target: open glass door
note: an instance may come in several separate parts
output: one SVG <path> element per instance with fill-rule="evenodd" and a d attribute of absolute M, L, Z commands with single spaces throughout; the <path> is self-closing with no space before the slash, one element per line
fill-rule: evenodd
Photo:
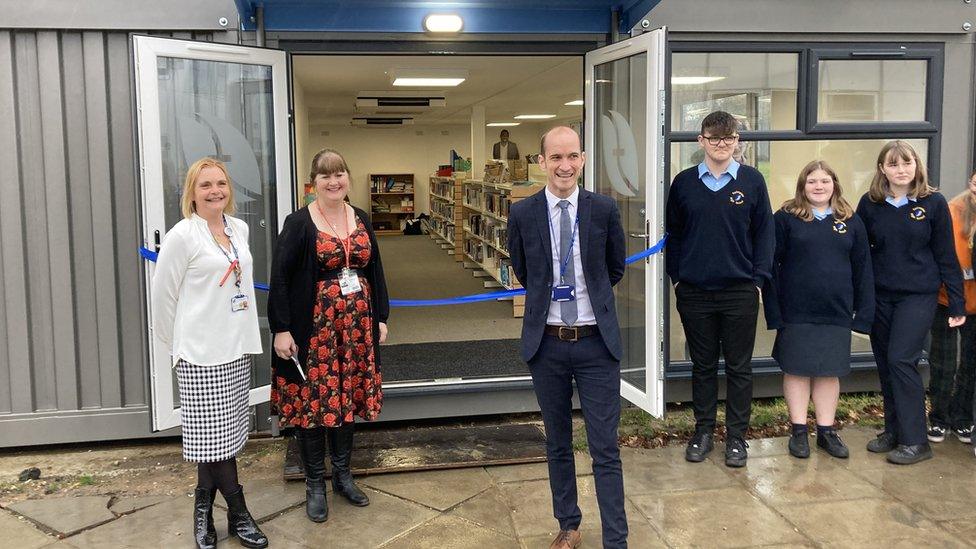
<path fill-rule="evenodd" d="M 179 204 L 183 180 L 190 164 L 207 155 L 226 163 L 235 188 L 238 214 L 250 227 L 249 244 L 254 260 L 254 280 L 268 282 L 273 241 L 285 216 L 293 210 L 293 192 L 288 110 L 287 57 L 285 51 L 141 36 L 133 36 L 142 196 L 143 246 L 156 251 L 164 233 L 182 218 Z M 181 425 L 175 376 L 167 350 L 154 341 L 150 319 L 149 332 L 153 430 L 163 430 Z M 255 357 L 250 394 L 251 405 L 269 400 L 271 346 L 266 315 L 267 293 L 258 291 L 258 305 L 265 357 Z M 150 296 L 154 264 L 146 261 L 148 318 L 152 319 Z"/>
<path fill-rule="evenodd" d="M 664 178 L 665 64 L 666 30 L 662 28 L 587 53 L 585 59 L 585 141 L 588 158 L 585 179 L 586 189 L 612 197 L 617 201 L 627 239 L 627 256 L 633 255 L 654 245 L 664 235 L 664 202 L 666 182 Z M 663 253 L 628 264 L 625 276 L 615 290 L 623 343 L 621 396 L 654 416 L 661 417 L 664 412 L 664 358 L 663 345 L 666 330 Z"/>

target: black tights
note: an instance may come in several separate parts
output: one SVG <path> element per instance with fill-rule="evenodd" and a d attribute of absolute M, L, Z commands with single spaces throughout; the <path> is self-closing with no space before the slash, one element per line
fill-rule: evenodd
<path fill-rule="evenodd" d="M 231 459 L 215 462 L 202 462 L 198 463 L 198 487 L 206 489 L 211 489 L 216 487 L 225 497 L 238 491 L 239 487 L 238 475 L 236 457 Z"/>

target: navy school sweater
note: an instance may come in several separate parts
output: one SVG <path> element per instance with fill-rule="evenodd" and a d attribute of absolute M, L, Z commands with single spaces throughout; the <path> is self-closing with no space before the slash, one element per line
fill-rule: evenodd
<path fill-rule="evenodd" d="M 765 292 L 764 308 L 769 329 L 780 329 L 784 324 L 799 323 L 823 324 L 840 326 L 869 334 L 873 320 L 875 306 L 874 283 L 869 245 L 865 226 L 856 214 L 843 222 L 830 216 L 822 220 L 805 221 L 783 209 L 775 213 L 776 241 L 773 284 Z"/>
<path fill-rule="evenodd" d="M 711 191 L 699 178 L 697 165 L 684 170 L 674 178 L 668 194 L 666 215 L 667 245 L 665 251 L 667 272 L 673 283 L 683 282 L 707 290 L 718 290 L 746 282 L 762 287 L 771 279 L 775 232 L 773 219 L 765 181 L 760 171 L 742 164 L 735 179 L 716 192 Z"/>
<path fill-rule="evenodd" d="M 935 193 L 898 208 L 886 202 L 874 203 L 866 193 L 860 200 L 856 211 L 866 226 L 871 252 L 876 292 L 919 294 L 939 292 L 940 284 L 946 285 L 950 316 L 965 316 L 965 304 L 962 286 L 962 273 L 955 252 L 952 230 L 952 223 L 947 203 L 942 194 Z"/>

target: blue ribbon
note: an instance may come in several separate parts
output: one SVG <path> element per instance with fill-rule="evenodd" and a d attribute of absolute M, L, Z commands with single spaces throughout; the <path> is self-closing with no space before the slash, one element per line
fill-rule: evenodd
<path fill-rule="evenodd" d="M 525 288 L 506 290 L 461 296 L 450 298 L 423 300 L 410 300 L 390 299 L 390 307 L 417 307 L 454 305 L 496 300 L 525 294 Z M 631 264 L 658 253 L 664 248 L 667 237 L 665 234 L 655 245 L 650 248 L 625 258 L 625 264 Z M 139 252 L 142 258 L 152 262 L 156 262 L 159 254 L 141 246 Z M 270 291 L 268 284 L 254 283 L 255 290 Z"/>

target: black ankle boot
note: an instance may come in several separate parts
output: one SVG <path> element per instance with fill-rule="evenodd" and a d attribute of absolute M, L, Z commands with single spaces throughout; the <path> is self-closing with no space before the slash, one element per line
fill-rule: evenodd
<path fill-rule="evenodd" d="M 216 492 L 216 488 L 210 489 L 198 487 L 195 490 L 195 495 L 193 519 L 193 528 L 196 545 L 198 549 L 214 549 L 216 546 L 217 538 L 213 520 L 213 505 Z"/>
<path fill-rule="evenodd" d="M 329 512 L 326 494 L 325 471 L 326 438 L 323 428 L 302 429 L 298 428 L 296 434 L 305 472 L 306 484 L 306 513 L 309 519 L 314 522 L 323 522 L 327 520 Z"/>
<path fill-rule="evenodd" d="M 341 494 L 355 506 L 369 506 L 369 499 L 355 484 L 350 470 L 354 428 L 354 423 L 345 423 L 340 428 L 327 428 L 332 467 L 332 482 L 334 493 Z"/>
<path fill-rule="evenodd" d="M 260 549 L 268 546 L 268 540 L 252 517 L 246 505 L 242 487 L 239 486 L 235 493 L 228 495 L 224 495 L 228 508 L 227 518 L 230 537 L 237 537 L 242 546 L 253 549 Z"/>

